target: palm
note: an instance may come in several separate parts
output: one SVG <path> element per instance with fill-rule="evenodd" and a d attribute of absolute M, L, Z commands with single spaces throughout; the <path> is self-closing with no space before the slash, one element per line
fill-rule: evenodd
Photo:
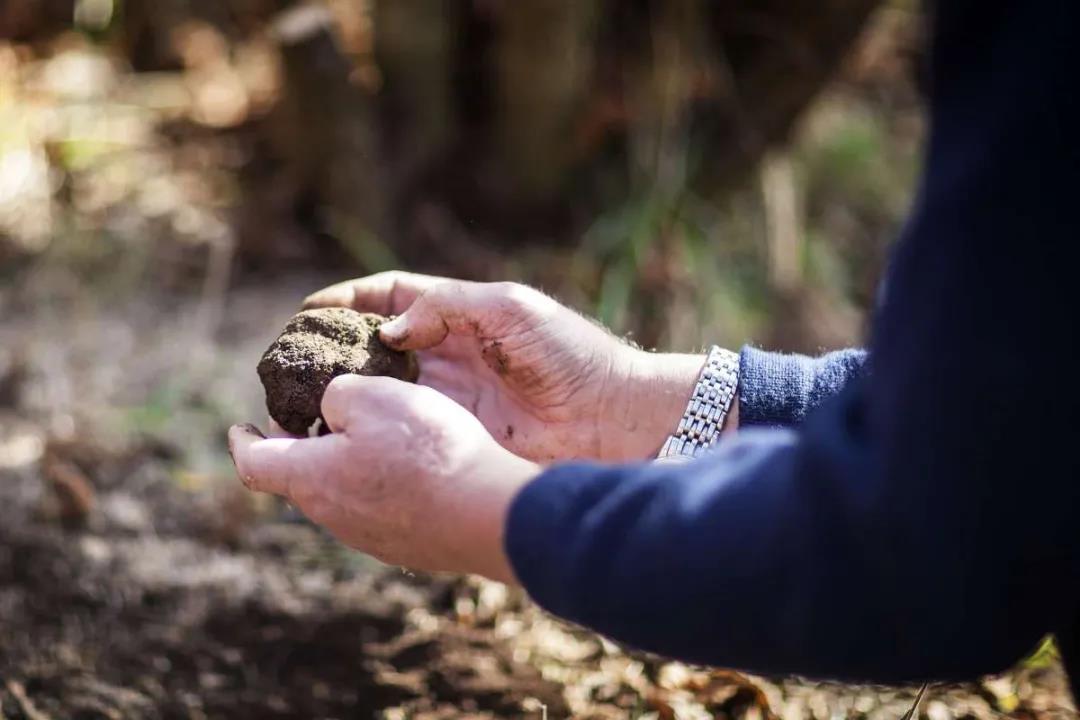
<path fill-rule="evenodd" d="M 516 366 L 514 371 L 501 375 L 484 360 L 482 341 L 472 337 L 450 336 L 434 349 L 418 352 L 421 370 L 418 382 L 443 393 L 470 411 L 499 443 L 514 453 L 533 460 L 549 461 L 566 455 L 569 448 L 577 456 L 591 455 L 589 434 L 582 431 L 579 424 L 588 420 L 587 394 L 554 391 L 545 383 L 527 383 L 528 378 L 541 378 L 556 374 L 542 362 L 526 362 L 525 358 L 510 356 L 509 361 Z"/>

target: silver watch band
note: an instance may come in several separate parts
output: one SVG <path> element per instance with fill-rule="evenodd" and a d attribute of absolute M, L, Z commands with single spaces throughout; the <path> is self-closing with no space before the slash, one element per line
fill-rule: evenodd
<path fill-rule="evenodd" d="M 710 350 L 686 410 L 673 434 L 668 437 L 659 453 L 657 458 L 682 458 L 689 459 L 697 456 L 712 446 L 719 438 L 721 429 L 735 397 L 739 375 L 739 354 L 714 346 Z"/>

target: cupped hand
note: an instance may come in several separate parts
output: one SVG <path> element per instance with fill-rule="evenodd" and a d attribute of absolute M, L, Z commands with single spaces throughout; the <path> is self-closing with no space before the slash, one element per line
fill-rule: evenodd
<path fill-rule="evenodd" d="M 540 469 L 502 448 L 470 413 L 437 391 L 388 378 L 347 375 L 333 379 L 322 400 L 322 412 L 333 434 L 310 438 L 266 438 L 251 426 L 234 426 L 229 433 L 229 447 L 240 478 L 250 489 L 282 496 L 346 544 L 390 563 L 421 570 L 470 572 L 509 582 L 513 577 L 502 544 L 503 527 L 513 497 Z"/>
<path fill-rule="evenodd" d="M 699 356 L 655 355 L 632 348 L 599 326 L 538 291 L 516 283 L 476 283 L 394 271 L 333 285 L 307 298 L 305 307 L 347 306 L 357 310 L 400 316 L 382 326 L 381 337 L 390 347 L 420 351 L 420 383 L 437 390 L 469 410 L 502 446 L 520 456 L 541 462 L 577 458 L 617 461 L 651 457 L 678 421 L 704 359 Z"/>

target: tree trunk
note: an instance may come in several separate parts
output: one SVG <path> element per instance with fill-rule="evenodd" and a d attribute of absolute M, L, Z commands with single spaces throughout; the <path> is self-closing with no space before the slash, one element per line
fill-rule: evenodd
<path fill-rule="evenodd" d="M 4 0 L 0 5 L 0 40 L 31 41 L 70 28 L 73 23 L 75 0 Z"/>
<path fill-rule="evenodd" d="M 455 60 L 454 32 L 457 14 L 452 3 L 426 0 L 376 0 L 374 5 L 375 57 L 382 76 L 380 110 L 386 154 L 394 156 L 392 172 L 399 187 L 424 173 L 430 164 L 443 158 L 458 130 L 452 95 L 451 78 Z"/>
<path fill-rule="evenodd" d="M 531 0 L 504 4 L 498 27 L 498 36 L 493 58 L 497 70 L 494 141 L 498 160 L 495 166 L 502 168 L 517 200 L 525 205 L 546 203 L 566 187 L 574 153 L 573 129 L 591 89 L 596 24 L 600 7 L 597 0 L 566 2 L 559 0 Z"/>
<path fill-rule="evenodd" d="M 379 238 L 384 235 L 386 200 L 383 192 L 373 100 L 369 92 L 352 81 L 352 66 L 339 48 L 330 14 L 323 9 L 309 4 L 286 12 L 275 23 L 275 33 L 280 44 L 283 68 L 283 96 L 270 121 L 274 145 L 296 178 L 298 186 L 310 193 L 323 229 L 339 238 L 353 254 L 370 266 L 385 265 L 385 252 L 380 252 Z"/>

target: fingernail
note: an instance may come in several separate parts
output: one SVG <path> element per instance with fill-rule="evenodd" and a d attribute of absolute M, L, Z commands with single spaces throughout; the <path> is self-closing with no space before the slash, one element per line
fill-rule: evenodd
<path fill-rule="evenodd" d="M 404 316 L 399 316 L 384 323 L 380 327 L 380 336 L 387 344 L 394 345 L 404 341 L 407 337 L 408 333 L 407 321 Z"/>
<path fill-rule="evenodd" d="M 266 435 L 255 425 L 251 423 L 244 423 L 237 426 L 243 430 L 256 436 L 261 439 L 266 439 Z"/>
<path fill-rule="evenodd" d="M 303 309 L 337 306 L 347 306 L 349 303 L 349 299 L 341 289 L 337 288 L 331 287 L 316 292 L 306 297 L 302 304 Z"/>
<path fill-rule="evenodd" d="M 326 296 L 324 291 L 320 291 L 312 294 L 305 297 L 301 304 L 302 309 L 307 309 L 315 307 L 319 307 L 325 304 L 321 299 Z"/>
<path fill-rule="evenodd" d="M 255 489 L 253 485 L 253 478 L 248 477 L 243 474 L 236 460 L 237 447 L 241 444 L 249 444 L 259 439 L 265 439 L 265 437 L 257 427 L 249 423 L 232 425 L 228 432 L 228 450 L 239 478 L 248 489 Z"/>

